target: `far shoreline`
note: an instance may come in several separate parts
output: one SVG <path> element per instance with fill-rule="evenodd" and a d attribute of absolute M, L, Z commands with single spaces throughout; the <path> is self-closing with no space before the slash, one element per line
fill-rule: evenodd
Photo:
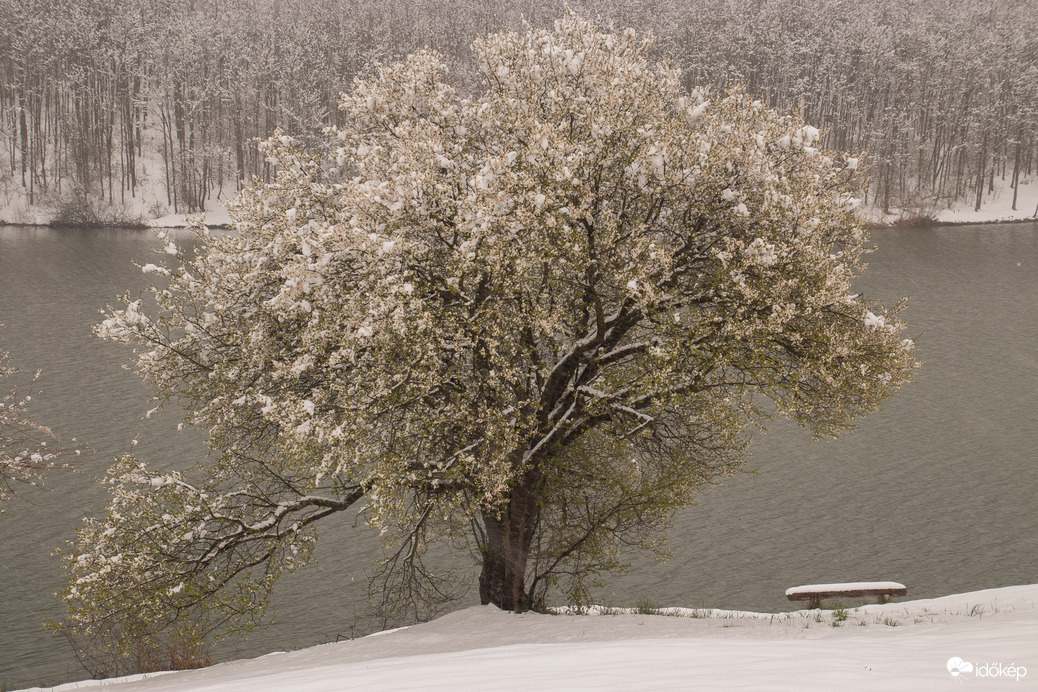
<path fill-rule="evenodd" d="M 865 221 L 864 226 L 868 231 L 882 230 L 939 228 L 960 226 L 1017 224 L 1038 223 L 1038 214 L 1027 217 L 988 219 L 957 219 L 951 220 L 923 219 L 883 222 Z M 90 230 L 116 230 L 137 231 L 183 229 L 192 227 L 191 223 L 185 221 L 168 224 L 159 224 L 149 221 L 138 223 L 114 224 L 67 224 L 44 222 L 10 222 L 0 219 L 0 228 L 45 228 L 57 230 L 79 231 Z M 232 230 L 234 226 L 233 222 L 218 221 L 214 223 L 203 223 L 206 228 L 214 230 Z"/>

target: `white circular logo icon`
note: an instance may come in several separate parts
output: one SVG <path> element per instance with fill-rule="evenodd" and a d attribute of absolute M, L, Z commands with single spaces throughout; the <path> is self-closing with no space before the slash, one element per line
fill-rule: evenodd
<path fill-rule="evenodd" d="M 974 668 L 973 664 L 966 661 L 959 657 L 951 657 L 947 663 L 947 668 L 953 677 L 957 677 L 962 673 L 966 673 L 973 672 Z"/>

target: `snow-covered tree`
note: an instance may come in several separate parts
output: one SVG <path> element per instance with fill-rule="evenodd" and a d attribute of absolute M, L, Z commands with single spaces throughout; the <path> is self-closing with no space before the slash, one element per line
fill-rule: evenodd
<path fill-rule="evenodd" d="M 17 482 L 35 486 L 41 483 L 43 472 L 58 467 L 64 467 L 71 450 L 60 448 L 54 435 L 49 429 L 33 421 L 27 410 L 33 398 L 32 386 L 39 376 L 38 371 L 32 378 L 30 386 L 22 391 L 12 387 L 0 396 L 0 505 L 14 495 Z M 11 364 L 8 352 L 0 350 L 0 382 L 18 372 Z"/>
<path fill-rule="evenodd" d="M 427 570 L 421 559 L 430 541 L 467 538 L 480 564 L 480 599 L 508 610 L 540 606 L 554 584 L 580 597 L 590 574 L 621 567 L 624 547 L 658 548 L 657 529 L 700 488 L 740 469 L 748 430 L 775 415 L 788 416 L 820 436 L 834 436 L 898 389 L 915 363 L 896 308 L 886 311 L 852 291 L 868 243 L 854 212 L 859 159 L 818 149 L 819 131 L 794 115 L 777 113 L 739 90 L 723 95 L 682 89 L 677 69 L 649 60 L 651 41 L 631 31 L 616 33 L 571 14 L 550 29 L 492 35 L 473 44 L 481 76 L 473 96 L 457 94 L 438 55 L 421 51 L 401 63 L 377 66 L 342 99 L 345 126 L 329 129 L 324 146 L 304 149 L 282 133 L 263 145 L 278 179 L 245 191 L 234 206 L 235 233 L 200 233 L 201 249 L 172 266 L 143 266 L 169 281 L 154 290 L 157 310 L 130 298 L 97 329 L 101 337 L 138 346 L 137 372 L 163 396 L 189 409 L 189 423 L 207 428 L 218 461 L 195 474 L 157 473 L 128 458 L 110 472 L 114 496 L 106 517 L 88 520 L 69 555 L 71 627 L 95 635 L 128 614 L 158 631 L 186 612 L 196 613 L 190 626 L 209 633 L 258 613 L 279 573 L 305 563 L 318 521 L 365 501 L 366 516 L 389 546 L 383 583 L 390 601 L 413 609 L 417 598 L 447 597 L 451 586 Z"/>

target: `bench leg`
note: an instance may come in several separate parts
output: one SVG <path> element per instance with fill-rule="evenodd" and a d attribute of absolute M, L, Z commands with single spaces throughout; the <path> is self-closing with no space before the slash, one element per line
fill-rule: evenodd
<path fill-rule="evenodd" d="M 891 594 L 883 594 L 879 595 L 879 603 L 883 603 L 883 604 L 892 602 L 891 601 Z"/>
<path fill-rule="evenodd" d="M 809 600 L 809 609 L 820 609 L 820 605 L 821 597 L 819 596 L 811 596 Z"/>

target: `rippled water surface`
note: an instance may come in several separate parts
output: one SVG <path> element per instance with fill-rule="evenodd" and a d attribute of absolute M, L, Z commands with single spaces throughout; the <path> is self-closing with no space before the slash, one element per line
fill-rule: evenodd
<path fill-rule="evenodd" d="M 601 601 L 621 605 L 650 600 L 662 605 L 712 606 L 773 611 L 791 608 L 783 594 L 786 587 L 810 582 L 892 580 L 905 582 L 912 598 L 1038 581 L 1038 451 L 1038 223 L 875 231 L 877 249 L 859 289 L 889 304 L 906 295 L 912 299 L 906 316 L 925 363 L 909 386 L 842 440 L 811 444 L 808 434 L 780 422 L 753 445 L 755 474 L 744 474 L 703 495 L 698 506 L 679 515 L 669 536 L 675 557 L 664 565 L 640 562 L 600 591 Z M 114 457 L 130 450 L 164 465 L 188 466 L 206 453 L 197 433 L 176 433 L 176 411 L 142 423 L 148 405 L 146 388 L 124 366 L 130 362 L 128 349 L 100 342 L 90 333 L 102 307 L 119 293 L 140 291 L 146 278 L 132 262 L 147 263 L 160 244 L 150 231 L 78 231 L 9 227 L 0 229 L 0 343 L 23 370 L 42 369 L 34 404 L 34 418 L 87 448 L 80 473 L 50 475 L 50 492 L 26 491 L 0 515 L 0 686 L 59 682 L 85 676 L 65 642 L 41 628 L 44 618 L 61 618 L 62 610 L 52 594 L 64 586 L 58 560 L 50 553 L 72 537 L 81 514 L 101 509 L 105 498 L 90 476 L 101 475 Z M 360 632 L 371 624 L 360 617 L 366 590 L 358 579 L 375 554 L 371 533 L 344 523 L 323 533 L 315 568 L 285 578 L 275 606 L 280 615 L 274 626 L 220 652 L 224 655 L 257 655 L 269 650 L 297 648 Z"/>

